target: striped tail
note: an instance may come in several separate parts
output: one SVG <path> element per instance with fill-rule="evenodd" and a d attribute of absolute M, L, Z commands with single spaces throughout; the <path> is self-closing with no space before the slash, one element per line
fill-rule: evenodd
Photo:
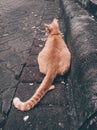
<path fill-rule="evenodd" d="M 56 75 L 54 71 L 54 74 L 51 70 L 49 73 L 47 73 L 42 82 L 40 86 L 36 91 L 34 95 L 28 100 L 25 102 L 19 101 L 21 100 L 17 97 L 14 98 L 13 101 L 14 106 L 19 110 L 23 111 L 27 111 L 34 107 L 43 97 L 48 91 L 54 88 L 53 84 L 51 87 L 51 85 Z"/>

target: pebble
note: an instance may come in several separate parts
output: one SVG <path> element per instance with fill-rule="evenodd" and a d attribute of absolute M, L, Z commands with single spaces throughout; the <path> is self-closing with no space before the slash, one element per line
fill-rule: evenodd
<path fill-rule="evenodd" d="M 3 37 L 5 37 L 9 35 L 10 34 L 3 34 Z"/>
<path fill-rule="evenodd" d="M 63 81 L 61 81 L 61 84 L 65 84 L 65 82 Z"/>
<path fill-rule="evenodd" d="M 24 116 L 23 120 L 26 121 L 28 120 L 29 116 L 27 115 L 28 116 Z"/>
<path fill-rule="evenodd" d="M 34 83 L 29 83 L 30 86 L 34 85 Z"/>

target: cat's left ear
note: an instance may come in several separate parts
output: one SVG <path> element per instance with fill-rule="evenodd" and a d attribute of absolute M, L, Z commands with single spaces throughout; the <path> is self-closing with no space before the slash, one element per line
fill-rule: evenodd
<path fill-rule="evenodd" d="M 49 25 L 45 23 L 44 24 L 45 28 L 49 28 Z"/>
<path fill-rule="evenodd" d="M 44 24 L 44 25 L 48 34 L 49 33 L 51 32 L 51 28 L 50 25 L 49 25 L 45 23 Z"/>

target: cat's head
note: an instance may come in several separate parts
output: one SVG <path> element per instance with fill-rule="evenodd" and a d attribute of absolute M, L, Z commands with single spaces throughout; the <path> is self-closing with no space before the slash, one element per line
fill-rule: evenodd
<path fill-rule="evenodd" d="M 45 26 L 46 31 L 49 36 L 51 33 L 51 35 L 60 33 L 58 21 L 55 17 L 51 24 L 44 24 Z"/>

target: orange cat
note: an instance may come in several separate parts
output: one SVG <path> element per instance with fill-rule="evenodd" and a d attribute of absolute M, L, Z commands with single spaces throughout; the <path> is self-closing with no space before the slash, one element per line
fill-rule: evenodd
<path fill-rule="evenodd" d="M 51 24 L 45 24 L 45 27 L 48 34 L 48 37 L 45 45 L 41 52 L 40 52 L 38 56 L 38 60 L 40 72 L 46 74 L 46 75 L 43 80 L 39 87 L 36 91 L 34 95 L 28 100 L 25 102 L 21 102 L 19 98 L 15 97 L 13 101 L 14 106 L 18 109 L 22 111 L 26 111 L 29 110 L 35 106 L 40 100 L 49 90 L 54 89 L 54 85 L 52 85 L 54 79 L 58 74 L 62 75 L 67 72 L 70 66 L 71 55 L 63 39 L 62 38 L 61 31 L 60 33 L 58 22 L 55 18 Z"/>

